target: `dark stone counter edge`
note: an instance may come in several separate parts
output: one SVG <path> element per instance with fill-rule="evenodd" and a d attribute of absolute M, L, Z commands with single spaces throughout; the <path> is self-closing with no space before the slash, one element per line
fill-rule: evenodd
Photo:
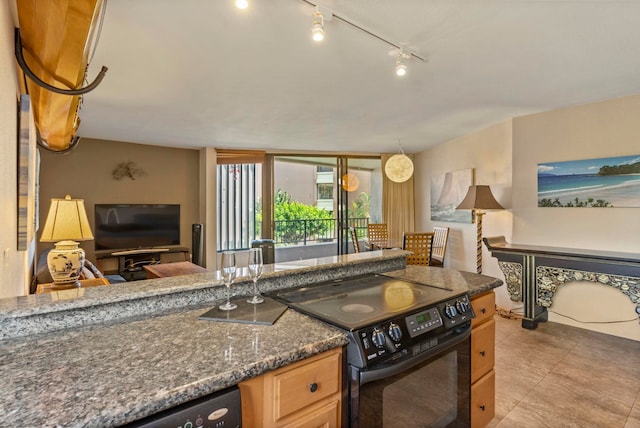
<path fill-rule="evenodd" d="M 589 259 L 640 264 L 640 254 L 635 253 L 582 249 L 531 245 L 508 243 L 503 236 L 497 236 L 495 237 L 486 237 L 482 240 L 490 251 L 503 251 L 509 253 L 521 253 L 554 256 L 584 258 Z"/>

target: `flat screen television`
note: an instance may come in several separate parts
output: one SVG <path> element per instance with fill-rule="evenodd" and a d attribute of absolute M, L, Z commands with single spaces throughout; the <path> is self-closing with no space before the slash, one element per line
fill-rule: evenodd
<path fill-rule="evenodd" d="M 95 204 L 95 213 L 94 233 L 95 241 L 95 250 L 122 250 L 160 247 L 180 244 L 180 205 L 176 204 Z"/>

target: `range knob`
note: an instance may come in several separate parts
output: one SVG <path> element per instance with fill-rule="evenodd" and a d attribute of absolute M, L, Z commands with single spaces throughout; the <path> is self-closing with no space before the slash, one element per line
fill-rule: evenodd
<path fill-rule="evenodd" d="M 372 337 L 371 338 L 374 345 L 378 348 L 383 348 L 385 343 L 385 337 L 382 331 L 377 328 L 376 328 L 371 332 Z"/>
<path fill-rule="evenodd" d="M 458 313 L 458 312 L 454 306 L 450 304 L 447 303 L 445 307 L 445 314 L 449 319 L 453 319 Z"/>
<path fill-rule="evenodd" d="M 398 342 L 401 340 L 402 336 L 402 331 L 400 327 L 396 324 L 392 322 L 389 326 L 388 329 L 389 335 L 394 342 Z"/>
<path fill-rule="evenodd" d="M 461 300 L 457 300 L 455 305 L 458 312 L 462 314 L 466 313 L 467 312 L 469 308 L 469 304 L 466 302 Z"/>

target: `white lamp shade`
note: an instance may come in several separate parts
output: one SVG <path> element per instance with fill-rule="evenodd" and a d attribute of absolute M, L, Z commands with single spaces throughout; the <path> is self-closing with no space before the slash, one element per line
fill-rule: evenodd
<path fill-rule="evenodd" d="M 56 242 L 64 240 L 81 241 L 90 240 L 94 239 L 88 220 L 83 199 L 72 199 L 68 194 L 64 199 L 56 198 L 51 199 L 51 205 L 43 230 L 40 241 L 43 242 Z"/>
<path fill-rule="evenodd" d="M 397 154 L 390 157 L 387 161 L 384 168 L 386 176 L 392 181 L 398 183 L 404 182 L 410 179 L 414 172 L 414 168 L 412 160 L 404 154 Z"/>

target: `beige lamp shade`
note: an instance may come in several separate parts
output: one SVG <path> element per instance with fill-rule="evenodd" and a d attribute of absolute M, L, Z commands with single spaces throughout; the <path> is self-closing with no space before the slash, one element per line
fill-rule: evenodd
<path fill-rule="evenodd" d="M 484 214 L 483 210 L 500 210 L 504 209 L 495 199 L 488 185 L 471 185 L 465 197 L 456 209 L 469 209 L 474 210 L 475 217 L 477 221 L 477 239 L 476 243 L 477 269 L 477 273 L 482 273 L 482 218 Z"/>
<path fill-rule="evenodd" d="M 83 199 L 72 199 L 68 194 L 64 199 L 56 198 L 51 199 L 50 209 L 44 226 L 40 241 L 43 242 L 56 242 L 66 240 L 77 241 L 94 240 L 88 220 Z"/>
<path fill-rule="evenodd" d="M 456 209 L 495 210 L 500 210 L 504 209 L 495 199 L 488 185 L 471 185 L 465 197 Z"/>
<path fill-rule="evenodd" d="M 397 154 L 390 157 L 387 161 L 384 168 L 386 176 L 392 181 L 398 183 L 404 182 L 410 179 L 414 171 L 414 166 L 412 160 L 404 154 Z"/>

